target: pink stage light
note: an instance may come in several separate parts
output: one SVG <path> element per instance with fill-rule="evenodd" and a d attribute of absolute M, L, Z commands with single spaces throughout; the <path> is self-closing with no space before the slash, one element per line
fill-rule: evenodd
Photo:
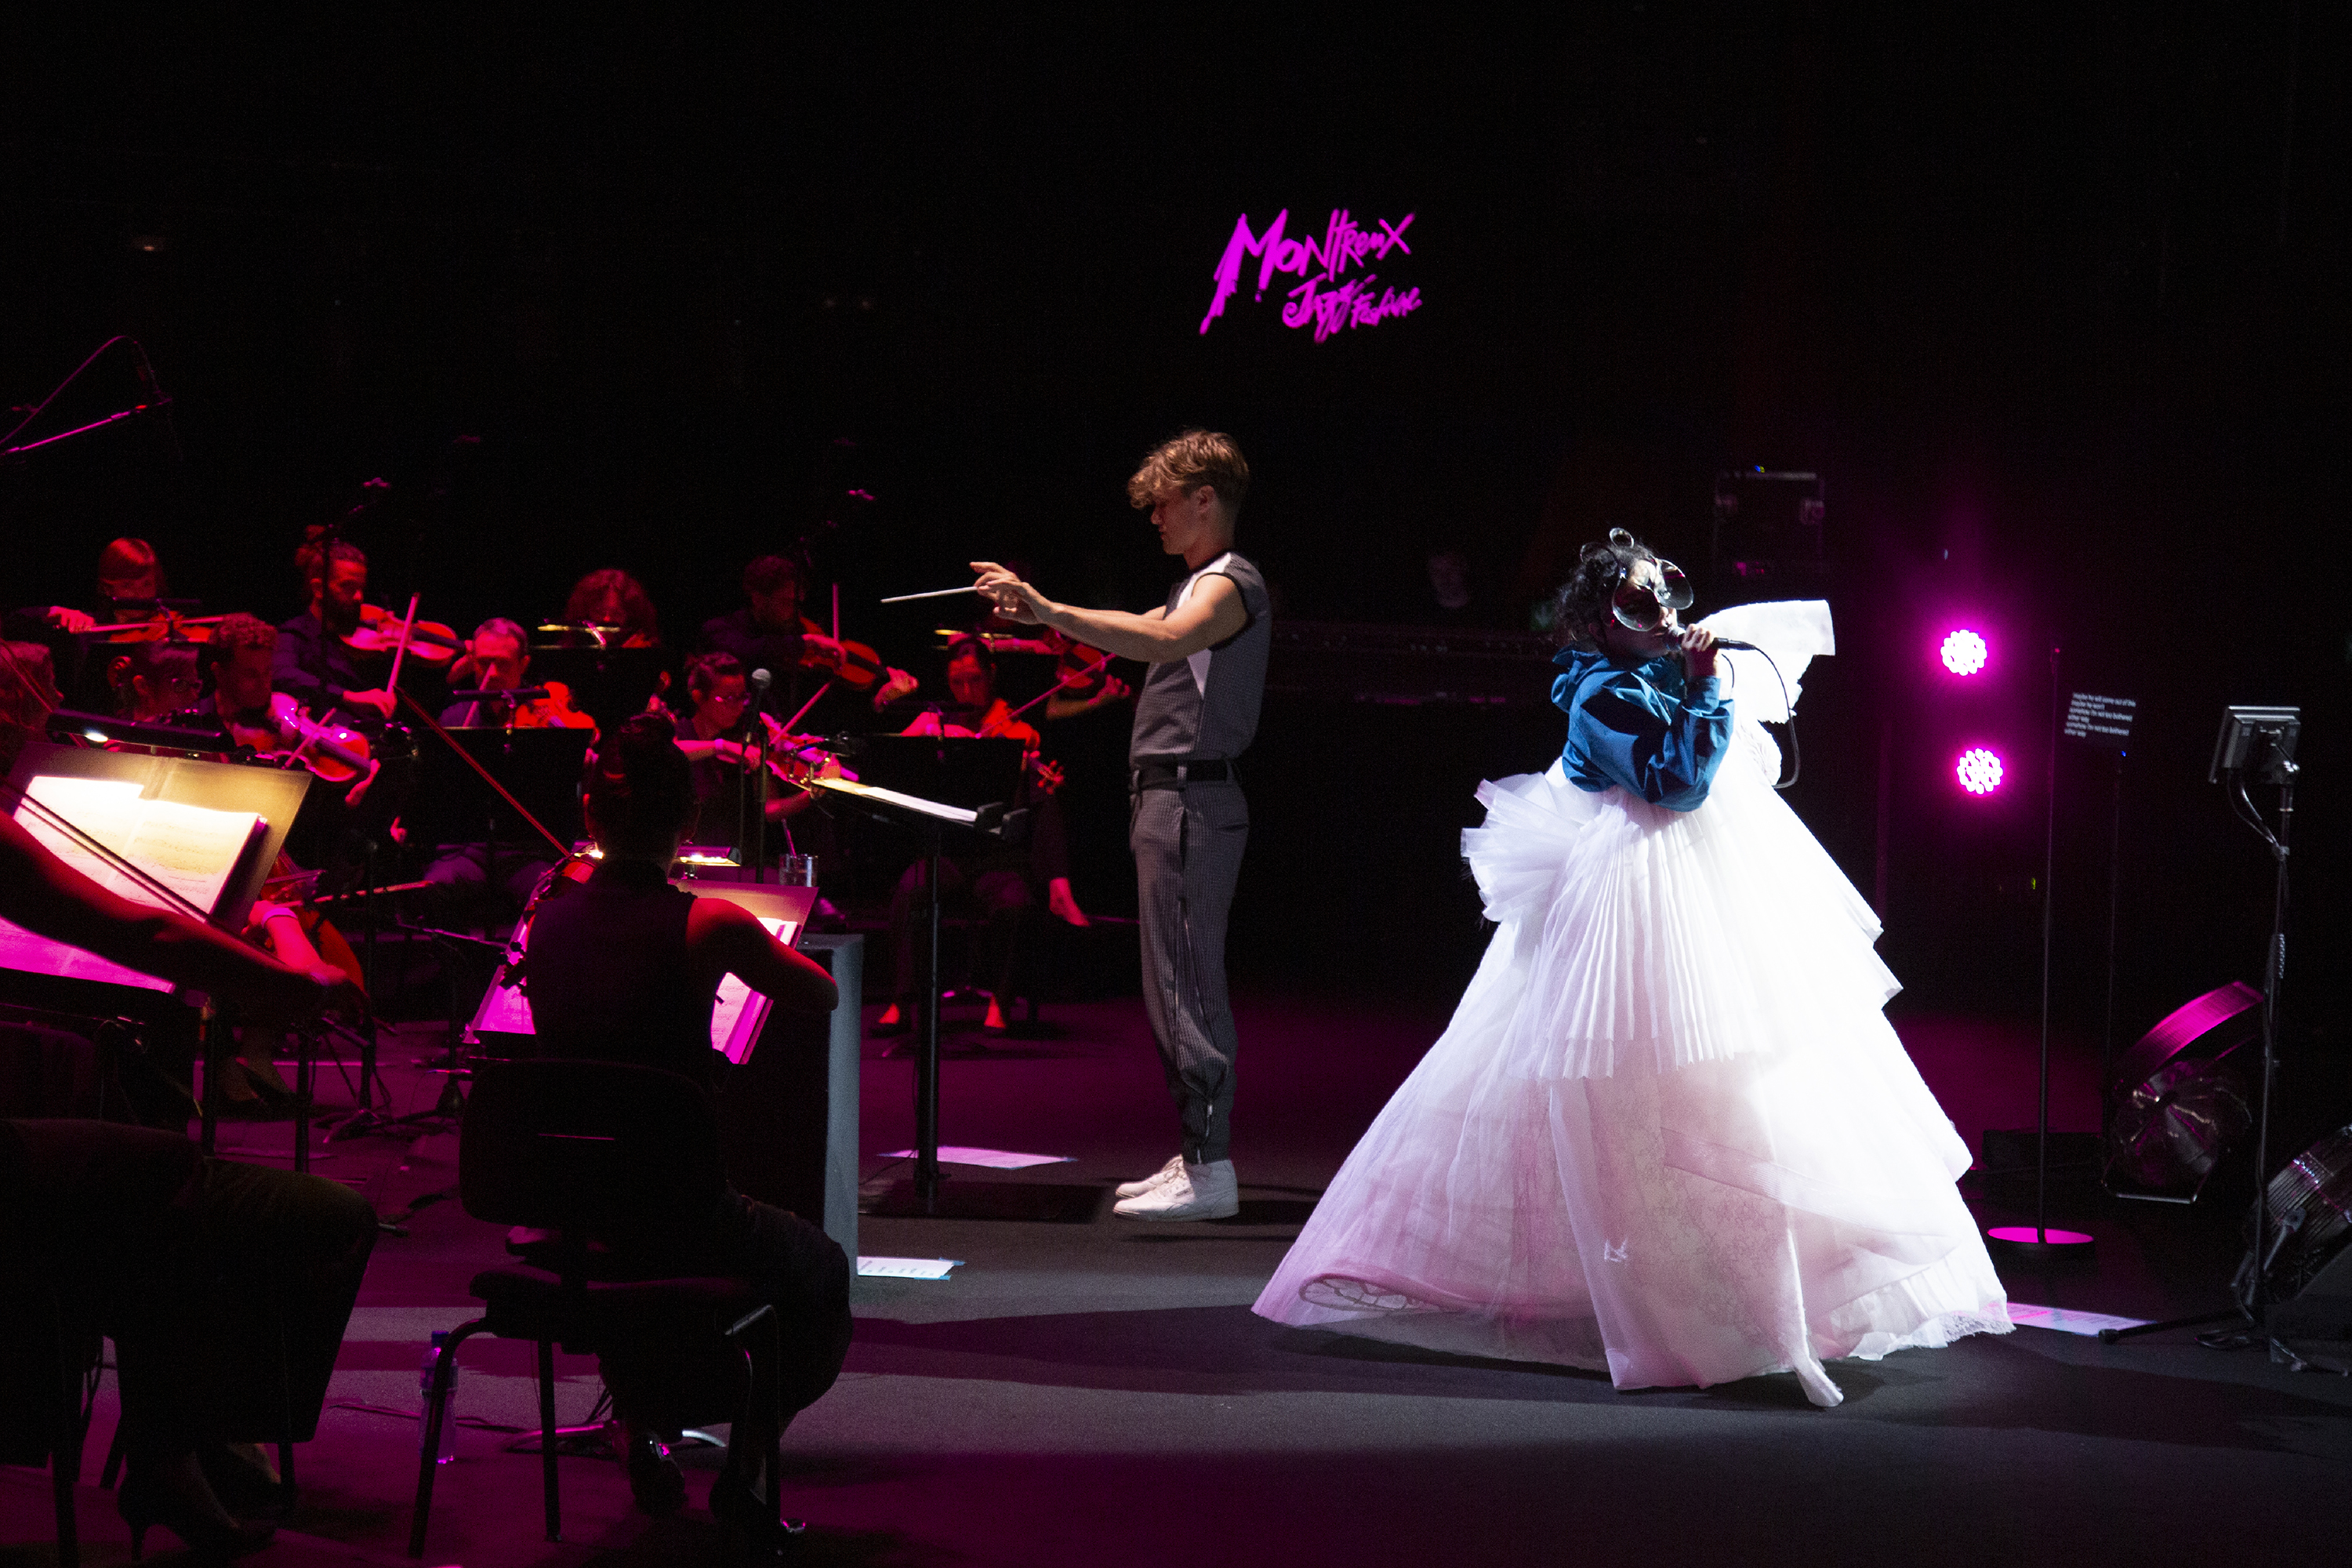
<path fill-rule="evenodd" d="M 1957 763 L 1956 774 L 1960 786 L 1972 795 L 1982 796 L 1996 791 L 2000 785 L 2003 778 L 2003 764 L 1999 755 L 1988 748 L 1973 747 L 1963 752 Z"/>
<path fill-rule="evenodd" d="M 1984 637 L 1975 630 L 1961 628 L 1951 631 L 1941 644 L 1940 656 L 1944 667 L 1954 675 L 1964 677 L 1975 675 L 1983 669 L 1989 658 L 1989 647 Z"/>

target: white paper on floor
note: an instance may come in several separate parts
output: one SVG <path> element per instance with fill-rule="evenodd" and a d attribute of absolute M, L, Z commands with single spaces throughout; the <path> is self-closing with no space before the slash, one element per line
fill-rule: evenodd
<path fill-rule="evenodd" d="M 938 1152 L 940 1162 L 1007 1170 L 1072 1161 L 1075 1157 L 1017 1152 L 974 1147 L 942 1145 Z M 908 1149 L 890 1152 L 880 1157 L 889 1159 L 909 1159 L 915 1157 L 916 1151 Z"/>
<path fill-rule="evenodd" d="M 2007 1305 L 2011 1321 L 2020 1326 L 2030 1326 L 2084 1336 L 2095 1336 L 2104 1330 L 2137 1327 L 2149 1321 L 2021 1303 L 2011 1301 Z"/>
<path fill-rule="evenodd" d="M 860 1256 L 857 1259 L 857 1272 L 860 1277 L 920 1279 L 945 1279 L 951 1269 L 961 1265 L 963 1260 L 938 1258 L 915 1258 Z"/>

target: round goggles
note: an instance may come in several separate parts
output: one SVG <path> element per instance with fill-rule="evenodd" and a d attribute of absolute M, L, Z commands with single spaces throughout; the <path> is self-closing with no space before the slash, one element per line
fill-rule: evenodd
<path fill-rule="evenodd" d="M 1669 624 L 1675 612 L 1686 608 L 1693 603 L 1693 592 L 1685 573 L 1672 562 L 1661 559 L 1646 563 L 1655 566 L 1655 577 L 1626 575 L 1612 593 L 1611 613 L 1617 623 L 1629 630 L 1646 632 L 1657 631 Z"/>

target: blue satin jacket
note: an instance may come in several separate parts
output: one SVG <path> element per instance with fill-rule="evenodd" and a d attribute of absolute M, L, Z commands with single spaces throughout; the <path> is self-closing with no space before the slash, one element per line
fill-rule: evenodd
<path fill-rule="evenodd" d="M 1733 709 L 1713 677 L 1688 687 L 1680 656 L 1664 657 L 1633 668 L 1613 663 L 1603 654 L 1570 648 L 1554 657 L 1561 671 L 1553 681 L 1550 700 L 1570 716 L 1562 760 L 1567 777 L 1584 790 L 1598 792 L 1616 784 L 1652 804 L 1680 811 L 1693 810 L 1704 802 L 1730 739 Z"/>

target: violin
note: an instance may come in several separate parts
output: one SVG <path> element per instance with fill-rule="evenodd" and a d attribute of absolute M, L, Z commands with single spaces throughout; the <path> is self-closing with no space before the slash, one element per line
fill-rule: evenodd
<path fill-rule="evenodd" d="M 110 643 L 128 644 L 152 641 L 177 640 L 194 643 L 208 642 L 225 616 L 188 616 L 169 605 L 159 604 L 148 619 L 94 626 L 84 635 Z"/>
<path fill-rule="evenodd" d="M 281 850 L 262 889 L 261 898 L 286 909 L 294 916 L 320 959 L 346 973 L 363 999 L 366 995 L 364 967 L 355 950 L 317 905 L 310 901 L 320 872 L 303 869 Z"/>
<path fill-rule="evenodd" d="M 236 744 L 253 747 L 257 758 L 283 767 L 299 764 L 327 784 L 346 784 L 374 773 L 377 765 L 366 736 L 348 728 L 310 720 L 289 693 L 273 691 L 265 721 L 256 726 L 227 719 L 229 733 Z"/>
<path fill-rule="evenodd" d="M 1055 658 L 1055 692 L 1078 697 L 1089 696 L 1107 680 L 1110 657 L 1103 650 L 1080 643 L 1055 628 L 1041 628 L 1037 636 L 940 627 L 934 629 L 942 648 L 960 641 L 979 642 L 994 657 L 1026 655 Z"/>
<path fill-rule="evenodd" d="M 803 647 L 800 661 L 802 668 L 823 669 L 849 689 L 862 693 L 870 692 L 889 677 L 890 670 L 872 646 L 846 639 L 836 639 L 841 654 L 836 658 L 830 649 L 804 640 L 812 637 L 830 638 L 830 635 L 812 619 L 802 617 Z"/>
<path fill-rule="evenodd" d="M 400 615 L 372 604 L 362 604 L 360 626 L 341 640 L 358 652 L 392 654 L 399 650 L 404 618 Z M 419 619 L 409 628 L 406 647 L 408 655 L 428 664 L 445 665 L 464 650 L 464 641 L 447 625 Z"/>

